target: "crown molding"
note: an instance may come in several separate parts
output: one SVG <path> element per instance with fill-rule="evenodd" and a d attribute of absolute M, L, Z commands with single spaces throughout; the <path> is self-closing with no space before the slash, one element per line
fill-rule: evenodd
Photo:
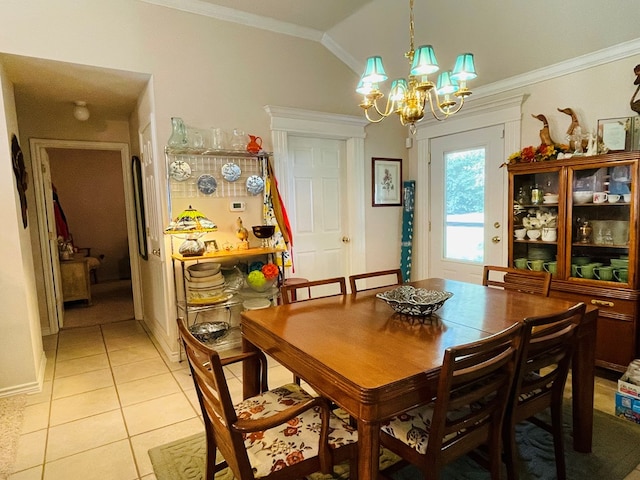
<path fill-rule="evenodd" d="M 205 2 L 198 0 L 140 0 L 142 2 L 179 10 L 248 26 L 305 39 L 321 42 L 324 34 L 321 31 L 296 25 L 271 18 L 240 11 L 234 9 Z"/>
<path fill-rule="evenodd" d="M 640 54 L 640 38 L 622 43 L 545 67 L 472 89 L 475 97 L 484 97 L 497 94 L 571 74 Z"/>

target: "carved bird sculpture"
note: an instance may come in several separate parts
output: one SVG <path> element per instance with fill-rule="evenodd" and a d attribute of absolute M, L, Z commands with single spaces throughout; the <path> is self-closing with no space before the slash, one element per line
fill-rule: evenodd
<path fill-rule="evenodd" d="M 237 225 L 236 236 L 243 242 L 247 241 L 249 234 L 248 230 L 243 226 L 243 222 L 241 218 L 242 217 L 238 217 L 236 224 Z"/>
<path fill-rule="evenodd" d="M 581 150 L 576 147 L 577 139 L 574 137 L 580 136 L 580 143 L 583 149 L 587 148 L 588 144 L 588 138 L 582 138 L 582 129 L 580 125 L 576 114 L 572 109 L 567 107 L 563 109 L 558 108 L 557 110 L 562 113 L 568 114 L 571 118 L 571 122 L 569 127 L 567 131 L 567 136 L 569 143 L 571 149 L 576 150 Z"/>
<path fill-rule="evenodd" d="M 540 131 L 541 144 L 546 145 L 553 145 L 556 143 L 551 140 L 548 122 L 546 118 L 543 114 L 533 115 L 532 113 L 532 117 L 537 119 L 543 122 L 543 127 Z"/>

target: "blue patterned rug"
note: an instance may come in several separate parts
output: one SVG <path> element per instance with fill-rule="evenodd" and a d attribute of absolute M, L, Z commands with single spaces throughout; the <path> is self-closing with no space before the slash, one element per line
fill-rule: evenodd
<path fill-rule="evenodd" d="M 565 407 L 565 443 L 568 480 L 600 479 L 605 480 L 623 480 L 640 462 L 640 426 L 633 423 L 599 411 L 594 411 L 594 429 L 593 452 L 589 454 L 576 453 L 572 448 L 571 419 L 569 409 Z M 205 436 L 201 433 L 148 450 L 157 480 L 198 480 L 204 478 L 205 458 Z M 529 423 L 523 423 L 517 427 L 517 441 L 520 448 L 520 479 L 525 480 L 549 480 L 556 479 L 552 437 L 547 432 Z M 486 480 L 490 478 L 487 472 L 466 456 L 446 467 L 441 478 L 445 480 Z M 395 480 L 418 480 L 423 477 L 416 468 L 409 465 L 390 475 Z M 317 474 L 310 476 L 308 480 L 319 480 L 348 479 L 348 467 L 340 464 L 332 476 Z M 398 458 L 385 450 L 381 456 L 381 469 L 395 464 Z M 234 476 L 227 471 L 222 471 L 215 478 L 221 480 L 233 480 Z"/>

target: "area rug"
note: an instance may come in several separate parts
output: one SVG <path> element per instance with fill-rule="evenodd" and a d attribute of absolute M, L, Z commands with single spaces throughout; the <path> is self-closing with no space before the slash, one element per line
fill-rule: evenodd
<path fill-rule="evenodd" d="M 0 399 L 0 479 L 7 479 L 12 470 L 16 456 L 18 443 L 21 431 L 26 403 L 26 395 L 17 395 Z"/>
<path fill-rule="evenodd" d="M 565 445 L 568 480 L 598 479 L 623 480 L 640 462 L 640 426 L 626 420 L 595 410 L 594 421 L 593 452 L 589 454 L 577 453 L 572 448 L 573 440 L 570 426 L 572 421 L 570 408 L 565 407 Z M 205 436 L 201 433 L 148 450 L 157 480 L 196 480 L 204 478 L 205 458 Z M 528 422 L 517 426 L 517 440 L 520 450 L 520 479 L 525 480 L 547 480 L 556 478 L 552 438 L 549 433 Z M 446 467 L 441 478 L 445 480 L 486 480 L 490 478 L 488 473 L 468 458 L 464 457 Z M 415 467 L 408 465 L 390 475 L 395 480 L 416 480 L 423 478 Z M 339 465 L 332 476 L 318 474 L 310 476 L 310 480 L 348 479 L 348 466 Z M 381 469 L 396 463 L 397 457 L 384 449 L 381 455 Z M 234 480 L 233 475 L 227 470 L 223 470 L 215 478 L 221 480 Z"/>

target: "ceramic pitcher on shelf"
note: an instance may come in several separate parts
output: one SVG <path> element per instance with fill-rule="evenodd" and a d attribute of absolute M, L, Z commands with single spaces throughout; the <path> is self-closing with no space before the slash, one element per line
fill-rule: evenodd
<path fill-rule="evenodd" d="M 248 135 L 250 140 L 246 148 L 248 152 L 253 153 L 257 153 L 261 150 L 262 146 L 262 141 L 261 137 L 252 135 Z"/>

